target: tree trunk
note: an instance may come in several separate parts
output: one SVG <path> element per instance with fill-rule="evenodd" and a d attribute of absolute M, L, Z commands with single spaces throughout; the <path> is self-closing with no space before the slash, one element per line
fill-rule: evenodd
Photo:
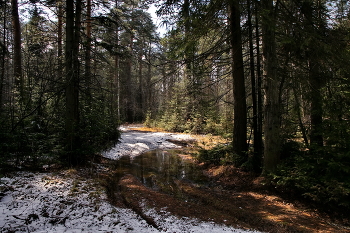
<path fill-rule="evenodd" d="M 317 47 L 319 44 L 317 35 L 324 29 L 322 25 L 322 20 L 320 14 L 320 10 L 321 4 L 317 1 L 308 0 L 303 3 L 302 11 L 305 16 L 305 21 L 308 32 L 310 42 L 306 54 L 308 62 L 309 70 L 310 99 L 311 101 L 311 124 L 310 141 L 311 149 L 314 149 L 311 147 L 323 147 L 323 114 L 322 97 L 321 90 L 324 85 L 324 81 L 321 74 L 321 56 L 320 51 L 322 51 L 322 46 Z"/>
<path fill-rule="evenodd" d="M 132 68 L 133 48 L 133 44 L 134 36 L 132 32 L 130 33 L 129 50 L 129 57 L 127 58 L 126 67 L 126 92 L 126 118 L 127 122 L 133 122 L 134 118 L 133 117 L 134 113 L 133 108 L 133 99 L 131 87 L 132 75 Z"/>
<path fill-rule="evenodd" d="M 113 81 L 112 100 L 112 109 L 113 113 L 116 113 L 116 117 L 119 122 L 120 119 L 120 82 L 119 78 L 120 78 L 119 72 L 120 66 L 119 56 L 117 53 L 114 57 L 114 77 Z M 118 35 L 118 30 L 117 28 L 116 35 L 116 39 L 118 45 L 119 36 Z"/>
<path fill-rule="evenodd" d="M 151 65 L 151 59 L 152 45 L 150 40 L 149 44 L 148 53 L 147 61 L 148 60 L 147 68 L 146 83 L 146 88 L 145 97 L 146 101 L 145 110 L 146 108 L 148 112 L 152 112 L 153 106 L 151 106 L 152 89 L 151 82 L 152 75 L 151 70 L 152 66 Z M 168 92 L 168 90 L 165 91 Z M 166 98 L 165 96 L 164 98 Z"/>
<path fill-rule="evenodd" d="M 239 0 L 234 1 L 230 2 L 229 17 L 230 22 L 231 40 L 230 40 L 232 49 L 231 53 L 232 59 L 232 70 L 233 84 L 234 106 L 234 121 L 233 144 L 234 150 L 241 158 L 240 164 L 241 163 L 245 162 L 247 158 L 247 117 L 246 96 L 245 87 L 244 72 L 242 50 L 241 30 L 240 25 L 240 17 Z"/>
<path fill-rule="evenodd" d="M 264 134 L 265 138 L 264 145 L 264 172 L 273 172 L 279 163 L 281 143 L 280 138 L 281 113 L 279 99 L 279 80 L 277 76 L 277 59 L 276 52 L 275 29 L 276 24 L 275 19 L 273 1 L 271 0 L 262 0 L 262 9 L 264 14 L 262 18 L 263 46 L 263 56 L 264 68 L 263 73 L 265 81 L 265 102 L 264 117 L 265 121 L 264 128 Z"/>
<path fill-rule="evenodd" d="M 262 130 L 263 124 L 263 110 L 262 91 L 262 87 L 261 66 L 261 58 L 260 47 L 259 20 L 259 16 L 258 11 L 259 5 L 258 1 L 255 1 L 255 27 L 256 51 L 257 57 L 256 55 L 257 71 L 257 125 L 257 137 L 254 142 L 254 151 L 256 151 L 256 155 L 259 156 L 260 162 L 259 160 L 259 164 L 261 164 L 263 153 L 263 145 L 262 136 L 263 128 Z"/>
<path fill-rule="evenodd" d="M 309 144 L 305 127 L 302 120 L 301 106 L 298 95 L 296 88 L 297 89 L 293 84 L 293 90 L 294 98 L 296 103 L 294 104 L 296 105 L 295 108 L 296 108 L 297 114 L 299 125 L 302 135 L 305 145 L 309 146 Z"/>
<path fill-rule="evenodd" d="M 309 81 L 311 89 L 311 94 L 310 92 L 311 100 L 311 122 L 310 145 L 314 146 L 323 147 L 323 116 L 322 97 L 321 90 L 323 86 L 323 81 L 320 75 L 319 66 L 318 62 L 316 61 L 310 61 L 310 74 Z M 314 57 L 317 61 L 318 57 Z"/>
<path fill-rule="evenodd" d="M 18 4 L 17 0 L 11 0 L 12 14 L 12 23 L 13 27 L 14 45 L 13 64 L 14 72 L 15 84 L 16 86 L 19 90 L 21 101 L 25 100 L 24 99 L 24 81 L 22 73 L 21 48 L 21 28 L 19 19 L 18 8 Z"/>
<path fill-rule="evenodd" d="M 6 18 L 4 13 L 3 22 L 3 36 L 1 44 L 0 51 L 1 57 L 0 62 L 0 115 L 2 112 L 3 101 L 4 91 L 5 73 L 5 57 L 7 53 L 6 42 Z M 4 12 L 6 12 L 6 8 L 7 6 L 5 3 L 4 5 Z"/>
<path fill-rule="evenodd" d="M 66 55 L 65 59 L 66 65 L 66 135 L 66 150 L 67 152 L 65 160 L 71 165 L 75 165 L 79 163 L 79 155 L 78 151 L 80 147 L 79 126 L 79 65 L 78 56 L 80 24 L 81 1 L 79 0 L 76 3 L 76 14 L 74 14 L 74 0 L 66 0 Z"/>
<path fill-rule="evenodd" d="M 253 43 L 253 30 L 252 19 L 251 0 L 247 0 L 248 16 L 248 20 L 249 38 L 250 70 L 251 80 L 252 94 L 253 116 L 253 120 L 254 142 L 254 149 L 253 160 L 252 158 L 254 170 L 256 173 L 261 172 L 261 160 L 262 156 L 261 151 L 261 134 L 259 131 L 258 126 L 258 116 L 257 85 L 256 87 L 257 80 L 255 74 L 254 48 Z M 258 43 L 257 46 L 259 46 Z"/>
<path fill-rule="evenodd" d="M 143 91 L 144 93 L 143 84 L 143 71 L 142 73 L 143 67 L 143 62 L 142 58 L 143 58 L 142 48 L 140 52 L 139 53 L 138 61 L 139 59 L 138 75 L 138 91 L 137 96 L 138 112 L 138 121 L 140 120 L 144 120 L 144 96 Z"/>
<path fill-rule="evenodd" d="M 89 99 L 88 102 L 89 106 L 91 103 L 91 89 L 90 91 L 91 85 L 91 39 L 91 29 L 92 31 L 91 24 L 91 0 L 87 0 L 86 11 L 86 35 L 87 39 L 86 41 L 85 60 L 85 78 L 87 91 L 88 99 Z"/>
<path fill-rule="evenodd" d="M 118 120 L 116 121 L 120 121 L 121 118 L 120 113 L 120 62 L 120 55 L 118 54 L 119 44 L 119 27 L 118 23 L 116 23 L 115 28 L 115 43 L 116 51 L 114 55 L 114 67 L 113 74 L 111 100 L 112 115 Z M 118 8 L 119 6 L 119 0 L 115 1 L 116 6 L 114 7 Z M 116 20 L 117 22 L 117 17 Z M 114 118 L 113 121 L 115 120 Z"/>
<path fill-rule="evenodd" d="M 59 81 L 62 77 L 62 69 L 63 71 L 62 62 L 62 58 L 63 50 L 62 46 L 63 30 L 63 8 L 62 4 L 63 4 L 61 0 L 60 0 L 57 2 L 58 6 L 58 23 L 57 46 L 58 64 L 58 71 L 57 73 Z"/>
<path fill-rule="evenodd" d="M 198 86 L 198 82 L 195 82 L 194 77 L 193 70 L 194 44 L 187 41 L 186 42 L 184 56 L 185 64 L 184 68 L 183 77 L 187 94 L 189 98 L 189 102 L 187 105 L 186 116 L 187 120 L 193 117 L 192 115 L 198 108 L 197 96 L 196 95 Z M 190 32 L 191 28 L 190 11 L 190 0 L 184 0 L 182 7 L 182 18 L 184 22 L 184 33 L 186 40 L 191 36 Z"/>

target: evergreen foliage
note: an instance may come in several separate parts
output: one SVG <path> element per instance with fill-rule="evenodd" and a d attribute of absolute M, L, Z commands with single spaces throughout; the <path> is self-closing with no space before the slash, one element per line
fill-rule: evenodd
<path fill-rule="evenodd" d="M 331 213 L 335 211 L 341 214 L 346 214 L 350 209 L 349 195 L 350 193 L 350 181 L 349 177 L 350 173 L 349 167 L 350 163 L 348 152 L 335 150 L 332 147 L 327 150 L 314 150 L 314 153 L 304 152 L 300 152 L 299 148 L 294 148 L 293 152 L 289 151 L 287 152 L 292 154 L 282 163 L 280 165 L 276 173 L 270 176 L 271 180 L 271 184 L 275 186 L 281 193 L 289 193 L 289 195 L 300 198 L 301 197 L 312 202 L 316 206 L 320 207 L 326 212 Z"/>

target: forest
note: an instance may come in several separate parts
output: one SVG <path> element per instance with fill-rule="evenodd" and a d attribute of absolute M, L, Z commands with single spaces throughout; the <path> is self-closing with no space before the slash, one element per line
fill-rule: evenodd
<path fill-rule="evenodd" d="M 231 142 L 200 153 L 199 159 L 214 164 L 230 164 L 266 178 L 269 184 L 281 193 L 309 201 L 325 211 L 346 214 L 350 208 L 350 2 L 344 0 L 110 0 L 0 0 L 0 176 L 13 167 L 29 169 L 59 162 L 66 166 L 82 166 L 97 154 L 113 145 L 120 136 L 119 125 L 138 122 L 150 127 L 158 127 L 167 131 L 222 136 Z M 149 12 L 150 7 L 156 8 L 158 23 Z M 159 34 L 159 28 L 165 31 Z"/>

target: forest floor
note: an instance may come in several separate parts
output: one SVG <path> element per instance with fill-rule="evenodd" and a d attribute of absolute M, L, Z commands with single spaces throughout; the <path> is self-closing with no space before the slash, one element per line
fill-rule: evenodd
<path fill-rule="evenodd" d="M 163 192 L 146 187 L 138 178 L 130 174 L 126 174 L 115 183 L 113 176 L 114 171 L 110 163 L 124 155 L 134 158 L 143 152 L 155 149 L 165 149 L 177 148 L 183 150 L 182 157 L 186 160 L 193 160 L 191 153 L 199 146 L 208 148 L 218 142 L 224 142 L 218 137 L 168 133 L 136 126 L 130 126 L 122 128 L 124 132 L 119 143 L 88 166 L 74 169 L 65 169 L 46 166 L 39 172 L 17 171 L 8 174 L 0 179 L 0 232 L 187 232 L 346 232 L 350 232 L 350 228 L 331 218 L 299 203 L 285 200 L 267 189 L 263 184 L 263 179 L 231 166 L 206 166 L 202 164 L 198 164 L 205 175 L 210 180 L 211 186 L 200 186 L 187 180 L 175 180 L 178 187 L 187 198 L 183 199 Z"/>

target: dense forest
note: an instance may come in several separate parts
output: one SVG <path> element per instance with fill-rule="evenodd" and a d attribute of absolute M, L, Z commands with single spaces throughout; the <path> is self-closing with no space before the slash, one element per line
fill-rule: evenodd
<path fill-rule="evenodd" d="M 218 135 L 231 139 L 232 143 L 202 152 L 201 159 L 216 163 L 230 163 L 269 178 L 271 184 L 281 191 L 289 192 L 322 205 L 329 210 L 336 209 L 350 210 L 350 62 L 350 2 L 343 0 L 166 0 L 159 1 L 143 0 L 32 0 L 28 1 L 0 0 L 0 162 L 2 169 L 8 166 L 38 166 L 59 161 L 69 165 L 79 165 L 118 139 L 120 124 L 138 122 L 170 131 Z M 157 9 L 160 25 L 155 24 L 148 10 L 151 5 Z M 156 31 L 159 25 L 167 29 L 163 36 Z"/>

